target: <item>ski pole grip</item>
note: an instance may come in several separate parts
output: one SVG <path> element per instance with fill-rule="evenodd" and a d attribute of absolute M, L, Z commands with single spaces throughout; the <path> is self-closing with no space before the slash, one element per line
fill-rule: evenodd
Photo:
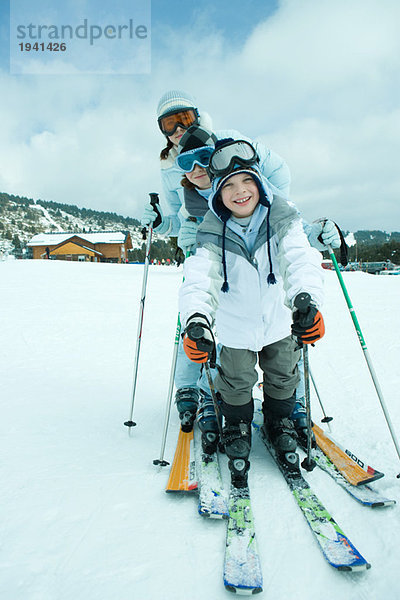
<path fill-rule="evenodd" d="M 203 331 L 203 327 L 199 326 L 194 326 L 191 330 L 189 335 L 190 339 L 197 342 L 197 346 L 200 351 L 207 352 L 211 350 L 213 346 L 213 342 L 210 340 L 208 340 L 203 337 L 204 333 Z"/>
<path fill-rule="evenodd" d="M 162 222 L 162 218 L 161 213 L 159 207 L 159 198 L 158 193 L 149 193 L 150 197 L 150 203 L 154 210 L 157 214 L 157 216 L 154 221 L 152 226 L 154 229 L 158 227 Z"/>
<path fill-rule="evenodd" d="M 196 341 L 202 338 L 203 336 L 203 327 L 199 325 L 196 326 L 191 328 L 189 337 L 194 341 Z"/>
<path fill-rule="evenodd" d="M 156 204 L 159 204 L 159 198 L 158 193 L 150 193 L 150 203 L 154 208 Z"/>
<path fill-rule="evenodd" d="M 298 310 L 301 313 L 307 313 L 309 306 L 311 302 L 311 297 L 309 293 L 304 292 L 297 295 L 294 301 L 294 305 Z"/>

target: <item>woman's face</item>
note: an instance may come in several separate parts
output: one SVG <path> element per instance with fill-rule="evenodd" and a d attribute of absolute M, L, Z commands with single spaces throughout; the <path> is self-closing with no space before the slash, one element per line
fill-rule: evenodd
<path fill-rule="evenodd" d="M 170 136 L 168 136 L 168 139 L 176 146 L 177 146 L 181 138 L 185 132 L 186 130 L 185 128 L 178 126 L 175 132 Z"/>
<path fill-rule="evenodd" d="M 196 163 L 194 168 L 190 173 L 185 173 L 186 178 L 195 186 L 200 189 L 207 189 L 211 187 L 211 183 L 208 175 L 206 169 L 202 167 L 197 164 Z"/>

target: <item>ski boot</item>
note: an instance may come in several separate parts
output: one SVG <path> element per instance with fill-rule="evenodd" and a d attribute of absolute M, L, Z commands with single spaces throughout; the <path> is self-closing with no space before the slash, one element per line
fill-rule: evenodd
<path fill-rule="evenodd" d="M 199 396 L 199 392 L 197 388 L 184 387 L 177 390 L 175 397 L 175 401 L 181 422 L 181 428 L 183 432 L 188 432 L 192 431 L 196 415 Z"/>
<path fill-rule="evenodd" d="M 306 410 L 304 406 L 304 398 L 299 398 L 296 402 L 295 406 L 290 417 L 294 424 L 295 429 L 298 436 L 299 445 L 304 449 L 307 449 L 308 438 L 307 433 L 307 417 Z M 316 448 L 316 442 L 314 433 L 311 430 L 311 444 L 312 448 Z"/>
<path fill-rule="evenodd" d="M 240 422 L 236 424 L 226 424 L 223 430 L 223 441 L 226 453 L 229 459 L 228 465 L 231 472 L 231 482 L 233 487 L 238 488 L 246 488 L 248 484 L 247 474 L 250 467 L 250 463 L 248 459 L 250 453 L 251 443 L 251 425 L 248 423 Z"/>
<path fill-rule="evenodd" d="M 296 452 L 297 444 L 297 434 L 293 422 L 290 418 L 265 415 L 265 431 L 268 438 L 275 451 L 276 457 L 280 465 L 286 472 L 295 474 L 299 472 L 299 457 Z"/>
<path fill-rule="evenodd" d="M 217 418 L 215 413 L 214 404 L 212 399 L 207 392 L 200 390 L 200 396 L 199 409 L 197 415 L 197 422 L 202 435 L 201 439 L 203 452 L 210 455 L 217 451 L 219 439 L 219 427 L 217 422 Z"/>

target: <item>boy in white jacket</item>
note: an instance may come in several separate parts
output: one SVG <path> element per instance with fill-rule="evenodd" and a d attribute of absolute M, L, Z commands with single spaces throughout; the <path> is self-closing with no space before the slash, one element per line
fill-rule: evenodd
<path fill-rule="evenodd" d="M 184 262 L 185 279 L 180 292 L 180 312 L 184 335 L 183 341 L 186 354 L 194 362 L 206 362 L 213 351 L 214 339 L 212 329 L 214 323 L 221 346 L 220 371 L 215 381 L 221 400 L 221 410 L 224 417 L 223 441 L 232 475 L 232 485 L 246 488 L 251 440 L 251 422 L 253 414 L 252 389 L 257 380 L 255 368 L 257 358 L 264 375 L 264 396 L 263 409 L 267 433 L 280 459 L 284 462 L 286 454 L 296 449 L 296 434 L 290 417 L 295 401 L 295 389 L 299 379 L 297 368 L 299 353 L 297 341 L 291 334 L 291 329 L 298 339 L 306 343 L 314 342 L 324 335 L 323 318 L 318 309 L 322 301 L 323 277 L 320 254 L 310 247 L 297 211 L 284 199 L 273 193 L 257 167 L 257 156 L 253 147 L 246 142 L 228 141 L 218 142 L 210 161 L 210 172 L 215 176 L 208 211 L 198 231 L 196 253 Z M 296 296 L 307 291 L 313 299 L 306 314 L 292 313 Z M 204 342 L 212 345 L 206 352 Z"/>

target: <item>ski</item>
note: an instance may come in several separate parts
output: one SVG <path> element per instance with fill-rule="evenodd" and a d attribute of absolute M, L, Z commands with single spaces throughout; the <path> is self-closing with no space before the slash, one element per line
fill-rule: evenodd
<path fill-rule="evenodd" d="M 364 485 L 382 478 L 385 474 L 370 466 L 350 450 L 333 439 L 331 435 L 313 423 L 313 430 L 317 445 L 320 449 L 341 474 L 348 483 L 354 486 Z M 257 389 L 262 390 L 263 385 L 261 381 L 257 385 Z M 261 417 L 261 422 L 263 421 L 263 417 Z M 256 417 L 258 412 L 262 412 L 257 410 Z"/>
<path fill-rule="evenodd" d="M 227 500 L 224 493 L 218 457 L 217 452 L 210 455 L 205 453 L 200 449 L 196 457 L 197 475 L 198 480 L 199 496 L 198 511 L 201 516 L 213 518 L 228 518 L 229 514 Z"/>
<path fill-rule="evenodd" d="M 227 528 L 226 543 L 224 562 L 224 584 L 226 589 L 231 592 L 251 595 L 262 591 L 262 574 L 260 560 L 257 548 L 253 515 L 251 507 L 249 487 L 239 489 L 231 486 L 229 501 L 229 516 Z"/>
<path fill-rule="evenodd" d="M 328 433 L 323 431 L 319 426 L 314 423 L 313 430 L 316 440 L 317 445 L 336 467 L 347 481 L 352 485 L 357 486 L 370 483 L 384 476 L 384 474 L 371 467 L 346 448 L 335 441 Z"/>
<path fill-rule="evenodd" d="M 193 447 L 194 439 L 193 430 L 189 432 L 184 432 L 180 429 L 175 453 L 166 488 L 166 492 L 193 492 L 197 490 L 196 472 Z"/>
<path fill-rule="evenodd" d="M 318 467 L 329 474 L 339 486 L 343 488 L 350 496 L 361 504 L 365 506 L 373 508 L 391 506 L 397 503 L 395 500 L 391 500 L 383 496 L 366 484 L 359 486 L 354 485 L 348 482 L 334 463 L 323 452 L 318 446 L 312 450 L 312 456 Z M 263 422 L 263 415 L 261 410 L 256 409 L 253 424 L 254 428 L 259 429 Z M 306 452 L 306 448 L 302 445 L 302 449 Z"/>
<path fill-rule="evenodd" d="M 393 506 L 397 502 L 394 500 L 390 500 L 380 494 L 369 486 L 369 485 L 355 486 L 349 483 L 343 476 L 337 468 L 331 461 L 322 451 L 320 448 L 315 448 L 312 456 L 318 467 L 325 471 L 333 478 L 335 482 L 351 495 L 351 497 L 363 505 L 371 508 Z"/>
<path fill-rule="evenodd" d="M 292 463 L 291 469 L 281 463 L 268 440 L 262 428 L 255 427 L 262 440 L 277 464 L 297 503 L 308 523 L 321 549 L 324 556 L 331 566 L 340 571 L 363 571 L 370 568 L 370 565 L 354 546 L 318 498 L 300 472 L 299 459 L 297 453 L 291 453 L 288 457 Z"/>

